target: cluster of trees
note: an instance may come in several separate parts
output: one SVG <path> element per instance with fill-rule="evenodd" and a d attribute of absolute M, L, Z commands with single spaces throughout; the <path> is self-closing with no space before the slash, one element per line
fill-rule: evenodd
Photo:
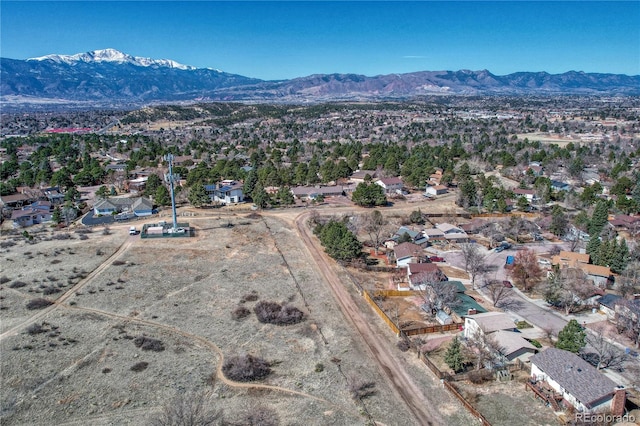
<path fill-rule="evenodd" d="M 350 261 L 362 256 L 362 245 L 353 233 L 348 228 L 344 221 L 332 220 L 325 223 L 318 223 L 314 228 L 314 232 L 320 240 L 321 244 L 325 247 L 325 251 L 332 257 L 337 260 L 344 261 Z"/>

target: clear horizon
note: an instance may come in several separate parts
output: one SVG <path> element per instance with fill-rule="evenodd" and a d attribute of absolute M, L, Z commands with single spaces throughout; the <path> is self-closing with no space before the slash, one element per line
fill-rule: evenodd
<path fill-rule="evenodd" d="M 339 2 L 216 2 L 202 1 L 80 2 L 1 1 L 0 57 L 24 59 L 52 54 L 68 55 L 101 49 L 112 48 L 134 56 L 167 59 L 200 68 L 214 68 L 230 73 L 268 80 L 287 79 L 315 74 L 350 73 L 370 76 L 425 71 L 488 70 L 497 76 L 523 71 L 558 74 L 570 71 L 640 75 L 640 2 L 483 2 Z"/>

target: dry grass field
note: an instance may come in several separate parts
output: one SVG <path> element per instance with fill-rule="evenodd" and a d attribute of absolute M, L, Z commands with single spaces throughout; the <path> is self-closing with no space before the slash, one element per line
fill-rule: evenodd
<path fill-rule="evenodd" d="M 228 421 L 239 422 L 257 404 L 275 410 L 280 424 L 335 425 L 365 424 L 371 419 L 387 425 L 412 425 L 414 420 L 381 375 L 360 337 L 348 327 L 330 292 L 306 256 L 304 246 L 291 226 L 276 219 L 235 215 L 230 218 L 192 218 L 196 238 L 144 239 L 129 236 L 126 227 L 112 227 L 110 235 L 104 235 L 101 228 L 87 234 L 47 230 L 34 233 L 31 243 L 19 234 L 2 235 L 0 255 L 1 382 L 0 421 L 3 425 L 38 424 L 144 424 L 178 393 L 208 391 Z M 269 362 L 273 373 L 259 382 L 239 383 L 227 380 L 220 371 L 224 359 L 245 353 L 261 357 Z M 260 300 L 291 304 L 305 312 L 304 322 L 286 326 L 260 323 L 251 309 Z M 375 393 L 359 402 L 352 399 L 349 389 L 352 380 L 375 382 Z M 30 301 L 41 298 L 60 302 L 41 309 L 26 309 Z M 233 319 L 232 312 L 242 304 L 252 313 L 242 320 Z M 452 411 L 450 424 L 468 424 L 469 416 Z M 143 337 L 160 341 L 150 351 L 136 344 Z"/>

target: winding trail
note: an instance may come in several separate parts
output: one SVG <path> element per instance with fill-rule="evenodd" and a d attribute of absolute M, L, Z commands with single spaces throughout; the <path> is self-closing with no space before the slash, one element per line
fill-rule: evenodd
<path fill-rule="evenodd" d="M 362 337 L 384 376 L 415 418 L 417 424 L 424 426 L 438 424 L 443 424 L 443 420 L 430 400 L 425 397 L 420 388 L 416 385 L 407 372 L 389 350 L 389 342 L 372 329 L 367 320 L 343 285 L 332 266 L 333 261 L 327 258 L 327 256 L 313 241 L 306 223 L 312 212 L 305 212 L 295 219 L 296 228 L 311 257 L 317 265 L 324 279 L 329 286 L 342 312 Z"/>
<path fill-rule="evenodd" d="M 57 309 L 72 296 L 98 276 L 105 270 L 113 264 L 113 262 L 126 252 L 133 244 L 133 239 L 127 238 L 114 253 L 109 256 L 106 260 L 85 277 L 55 300 L 53 304 L 45 308 L 38 311 L 33 315 L 4 332 L 0 336 L 0 341 L 8 337 L 16 335 L 25 327 L 34 323 Z"/>

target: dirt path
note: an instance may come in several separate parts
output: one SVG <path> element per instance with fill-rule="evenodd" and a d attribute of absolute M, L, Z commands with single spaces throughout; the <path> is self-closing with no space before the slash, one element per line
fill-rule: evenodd
<path fill-rule="evenodd" d="M 0 341 L 8 337 L 18 334 L 23 328 L 36 322 L 60 307 L 60 305 L 76 293 L 113 264 L 113 262 L 126 252 L 130 248 L 135 239 L 127 238 L 114 253 L 95 269 L 85 277 L 55 300 L 53 304 L 43 309 L 38 311 L 33 315 L 0 335 Z"/>
<path fill-rule="evenodd" d="M 372 329 L 347 291 L 331 265 L 333 261 L 328 259 L 326 255 L 313 241 L 306 223 L 312 212 L 305 212 L 297 217 L 295 221 L 297 231 L 308 249 L 310 256 L 318 266 L 323 277 L 331 289 L 335 299 L 344 315 L 353 325 L 369 348 L 382 373 L 388 380 L 391 386 L 406 405 L 416 419 L 416 423 L 424 426 L 443 423 L 436 409 L 412 380 L 404 368 L 398 364 L 398 361 L 389 350 L 387 341 Z"/>

